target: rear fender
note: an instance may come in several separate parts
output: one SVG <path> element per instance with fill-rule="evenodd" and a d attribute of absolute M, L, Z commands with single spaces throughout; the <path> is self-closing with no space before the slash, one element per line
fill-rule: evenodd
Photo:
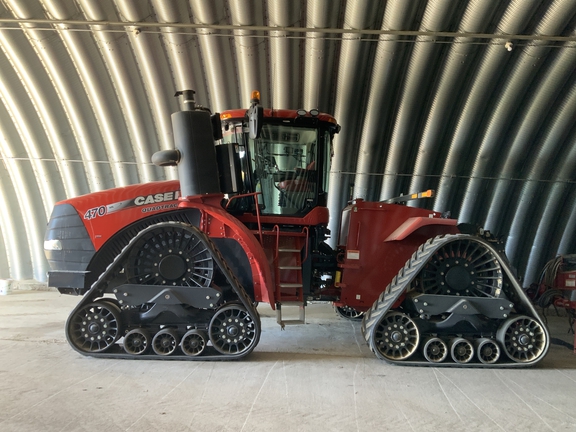
<path fill-rule="evenodd" d="M 419 230 L 424 231 L 431 231 L 428 229 L 421 229 L 427 227 L 432 228 L 432 231 L 438 231 L 437 234 L 427 237 L 429 238 L 439 234 L 448 234 L 446 233 L 454 234 L 459 232 L 456 226 L 458 221 L 455 219 L 433 218 L 427 217 L 410 217 L 385 239 L 384 242 L 393 241 L 399 241 L 403 240 L 414 233 Z"/>
<path fill-rule="evenodd" d="M 422 244 L 426 241 L 439 235 L 452 234 L 458 234 L 457 220 L 453 219 L 446 219 L 419 217 L 414 217 L 408 219 L 393 233 L 384 241 L 395 241 L 399 242 L 412 240 Z M 394 304 L 393 307 L 398 307 L 404 301 L 405 293 L 403 293 Z"/>

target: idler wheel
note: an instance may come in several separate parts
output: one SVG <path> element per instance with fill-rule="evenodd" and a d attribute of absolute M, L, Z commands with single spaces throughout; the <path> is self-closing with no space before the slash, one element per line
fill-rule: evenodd
<path fill-rule="evenodd" d="M 445 342 L 439 338 L 435 337 L 427 340 L 424 346 L 423 351 L 424 357 L 430 362 L 435 363 L 439 363 L 445 360 L 448 354 L 448 348 Z"/>
<path fill-rule="evenodd" d="M 474 348 L 472 344 L 467 340 L 463 338 L 455 338 L 451 343 L 451 347 L 450 351 L 452 359 L 457 363 L 465 364 L 471 361 L 474 355 Z"/>
<path fill-rule="evenodd" d="M 258 340 L 259 336 L 259 329 L 247 311 L 242 305 L 233 303 L 224 306 L 215 313 L 210 323 L 209 330 L 209 337 L 212 344 L 217 351 L 223 354 L 232 354 L 236 355 L 244 353 L 254 347 Z"/>
<path fill-rule="evenodd" d="M 100 300 L 89 304 L 72 314 L 68 320 L 66 334 L 68 339 L 72 346 L 82 352 L 89 353 L 94 353 L 103 352 L 110 348 L 119 338 L 121 334 L 121 310 L 114 304 L 104 300 Z"/>
<path fill-rule="evenodd" d="M 540 324 L 535 320 L 527 316 L 516 316 L 508 319 L 501 325 L 497 332 L 497 340 L 503 347 L 505 352 L 511 360 L 520 363 L 532 362 L 536 360 L 543 354 L 546 347 L 547 341 L 546 333 Z"/>
<path fill-rule="evenodd" d="M 416 352 L 420 338 L 419 331 L 416 324 L 408 315 L 398 312 L 388 312 L 376 326 L 374 339 L 375 347 L 378 351 L 380 355 L 387 359 L 397 361 L 402 360 L 406 360 Z"/>
<path fill-rule="evenodd" d="M 124 336 L 123 345 L 125 351 L 129 354 L 136 355 L 140 355 L 146 352 L 149 347 L 150 343 L 150 335 L 146 330 L 142 329 L 133 329 L 128 333 Z"/>
<path fill-rule="evenodd" d="M 181 348 L 185 355 L 192 356 L 196 356 L 201 354 L 205 349 L 207 342 L 207 335 L 203 332 L 195 329 L 191 329 L 183 337 L 181 343 Z"/>
<path fill-rule="evenodd" d="M 178 336 L 175 330 L 170 328 L 165 328 L 156 333 L 152 341 L 152 345 L 153 351 L 157 354 L 162 356 L 166 356 L 171 355 L 175 351 L 178 346 Z"/>

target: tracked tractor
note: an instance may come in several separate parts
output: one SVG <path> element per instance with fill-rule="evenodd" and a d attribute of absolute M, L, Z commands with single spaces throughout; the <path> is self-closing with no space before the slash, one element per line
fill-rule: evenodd
<path fill-rule="evenodd" d="M 550 341 L 546 327 L 522 290 L 496 239 L 483 231 L 464 232 L 455 220 L 434 211 L 408 206 L 410 198 L 419 198 L 432 192 L 401 197 L 380 203 L 354 199 L 342 211 L 339 232 L 328 232 L 329 213 L 326 206 L 333 138 L 340 128 L 333 116 L 316 111 L 263 109 L 255 92 L 250 107 L 213 114 L 195 104 L 192 90 L 177 93 L 184 108 L 172 115 L 175 148 L 153 154 L 155 165 L 177 167 L 179 181 L 161 181 L 96 192 L 56 203 L 49 222 L 43 246 L 51 267 L 47 282 L 62 293 L 82 296 L 64 327 L 69 344 L 82 355 L 111 358 L 208 360 L 241 358 L 252 352 L 260 340 L 261 324 L 257 304 L 268 303 L 276 311 L 279 327 L 305 322 L 305 308 L 310 301 L 330 301 L 344 319 L 359 320 L 363 336 L 376 357 L 391 363 L 415 365 L 496 367 L 534 365 L 546 355 Z M 334 249 L 325 242 L 331 235 L 338 240 Z M 287 319 L 286 309 L 295 307 L 292 319 Z"/>

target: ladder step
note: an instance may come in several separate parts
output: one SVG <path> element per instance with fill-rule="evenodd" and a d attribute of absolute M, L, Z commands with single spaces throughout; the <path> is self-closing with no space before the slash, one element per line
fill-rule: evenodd
<path fill-rule="evenodd" d="M 281 288 L 299 288 L 303 287 L 303 285 L 298 283 L 280 283 L 278 286 Z"/>
<path fill-rule="evenodd" d="M 283 329 L 285 325 L 290 325 L 305 324 L 305 308 L 306 304 L 301 301 L 286 301 L 277 304 L 277 308 L 276 313 L 277 317 L 277 322 Z M 282 308 L 286 306 L 298 307 L 298 319 L 288 319 L 284 320 L 282 317 Z"/>
<path fill-rule="evenodd" d="M 264 229 L 261 231 L 257 229 L 251 229 L 253 230 L 249 230 L 254 234 L 258 234 L 262 233 L 264 235 L 286 237 L 305 237 L 306 235 L 305 233 L 297 232 L 291 232 L 280 231 L 280 234 L 278 234 L 278 231 L 270 230 L 264 230 Z"/>
<path fill-rule="evenodd" d="M 281 230 L 279 234 L 278 231 L 268 230 L 264 230 L 264 229 L 261 231 L 257 229 L 252 229 L 251 232 L 256 235 L 259 235 L 260 233 L 265 236 L 287 237 L 293 238 L 294 237 L 306 237 L 306 233 L 297 232 L 293 232 L 289 231 L 289 232 L 282 231 Z"/>
<path fill-rule="evenodd" d="M 299 270 L 302 268 L 299 266 L 279 266 L 278 268 L 281 270 Z"/>
<path fill-rule="evenodd" d="M 284 305 L 287 302 L 300 302 L 301 304 L 301 299 L 296 295 L 292 295 L 284 293 L 281 293 L 281 295 L 277 297 L 281 298 L 281 299 Z"/>
<path fill-rule="evenodd" d="M 292 320 L 281 320 L 277 323 L 280 324 L 281 326 L 288 325 L 298 325 L 305 324 L 305 320 L 301 320 L 296 319 Z"/>

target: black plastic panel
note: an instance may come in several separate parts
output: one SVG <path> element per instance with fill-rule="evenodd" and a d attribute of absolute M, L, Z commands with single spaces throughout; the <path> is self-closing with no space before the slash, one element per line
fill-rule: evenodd
<path fill-rule="evenodd" d="M 52 270 L 79 271 L 84 271 L 95 253 L 95 249 L 82 220 L 73 206 L 69 204 L 61 204 L 54 207 L 45 235 L 45 240 L 60 240 L 62 246 L 62 250 L 45 250 L 45 254 Z"/>
<path fill-rule="evenodd" d="M 238 279 L 251 299 L 254 300 L 254 296 L 253 277 L 249 261 L 245 252 L 241 246 L 236 240 L 228 238 L 213 238 L 212 240 L 224 258 L 227 264 Z"/>
<path fill-rule="evenodd" d="M 87 272 L 83 271 L 48 271 L 48 286 L 52 287 L 65 288 L 75 288 L 84 286 L 84 280 Z"/>
<path fill-rule="evenodd" d="M 237 144 L 233 143 L 229 143 L 216 146 L 216 150 L 220 180 L 221 192 L 229 194 L 241 192 L 242 182 L 240 160 L 237 150 Z"/>

